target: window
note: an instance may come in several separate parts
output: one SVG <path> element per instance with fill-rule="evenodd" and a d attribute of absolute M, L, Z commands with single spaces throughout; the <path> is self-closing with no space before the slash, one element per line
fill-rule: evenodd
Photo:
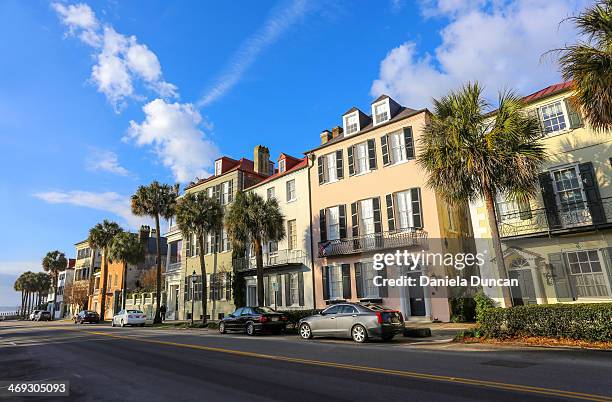
<path fill-rule="evenodd" d="M 295 180 L 290 180 L 286 182 L 286 196 L 287 202 L 293 201 L 296 199 L 296 195 Z"/>
<path fill-rule="evenodd" d="M 224 227 L 221 232 L 221 244 L 222 250 L 220 250 L 224 252 L 230 250 L 230 244 L 226 228 Z"/>
<path fill-rule="evenodd" d="M 117 287 L 118 285 L 118 276 L 116 273 L 114 276 L 114 286 Z"/>
<path fill-rule="evenodd" d="M 561 219 L 564 223 L 569 225 L 576 224 L 590 224 L 591 220 L 590 212 L 587 207 L 577 166 L 573 166 L 567 168 L 559 169 L 551 172 Z"/>
<path fill-rule="evenodd" d="M 217 160 L 215 163 L 215 175 L 217 176 L 221 174 L 222 170 L 222 160 Z"/>
<path fill-rule="evenodd" d="M 609 281 L 602 267 L 598 251 L 594 250 L 587 251 L 567 252 L 566 255 L 568 259 L 571 275 L 574 280 L 576 291 L 578 297 L 608 297 L 611 295 L 609 285 Z"/>
<path fill-rule="evenodd" d="M 332 153 L 325 155 L 325 161 L 324 159 L 325 166 L 326 182 L 333 182 L 337 181 L 336 157 L 336 153 Z"/>
<path fill-rule="evenodd" d="M 296 220 L 291 220 L 287 221 L 287 229 L 288 245 L 288 249 L 291 250 L 297 248 L 297 241 L 296 224 Z"/>
<path fill-rule="evenodd" d="M 506 195 L 502 194 L 498 194 L 496 201 L 497 207 L 499 212 L 500 220 L 502 221 L 506 221 L 519 218 L 520 216 L 520 209 L 519 205 L 517 201 L 513 199 L 509 199 Z"/>
<path fill-rule="evenodd" d="M 339 211 L 339 207 L 331 207 L 333 208 L 328 208 L 327 213 L 327 240 L 333 240 L 340 239 L 340 226 Z"/>
<path fill-rule="evenodd" d="M 286 161 L 287 160 L 283 159 L 279 161 L 279 172 L 282 173 L 286 171 Z"/>
<path fill-rule="evenodd" d="M 397 222 L 399 230 L 406 230 L 415 227 L 414 216 L 415 210 L 414 212 L 415 203 L 419 203 L 418 199 L 413 200 L 412 194 L 412 190 L 407 190 L 400 192 L 396 193 L 396 206 L 398 217 Z M 417 208 L 421 207 L 417 204 Z"/>
<path fill-rule="evenodd" d="M 343 314 L 354 314 L 358 313 L 357 309 L 353 306 L 349 305 L 342 305 L 341 308 L 340 313 Z"/>
<path fill-rule="evenodd" d="M 391 156 L 391 163 L 397 163 L 406 160 L 406 154 L 405 139 L 403 133 L 399 132 L 395 133 L 389 135 L 389 139 Z"/>
<path fill-rule="evenodd" d="M 344 117 L 345 121 L 345 125 L 344 130 L 347 136 L 356 133 L 359 129 L 359 124 L 357 111 L 353 113 Z"/>
<path fill-rule="evenodd" d="M 206 189 L 207 197 L 209 198 L 213 198 L 214 194 L 214 189 L 213 187 L 209 187 Z"/>
<path fill-rule="evenodd" d="M 368 199 L 360 201 L 361 225 L 362 230 L 361 234 L 365 235 L 369 234 L 373 234 L 375 232 L 374 219 L 373 203 L 372 199 Z"/>
<path fill-rule="evenodd" d="M 268 244 L 268 253 L 270 254 L 274 254 L 278 252 L 278 242 L 276 241 L 269 241 Z"/>
<path fill-rule="evenodd" d="M 342 298 L 343 294 L 342 289 L 343 291 L 342 284 L 342 275 L 341 266 L 330 266 L 328 271 L 329 277 L 329 295 L 330 299 L 337 299 Z"/>
<path fill-rule="evenodd" d="M 271 187 L 267 189 L 267 199 L 271 199 L 275 197 L 275 188 L 273 187 Z"/>
<path fill-rule="evenodd" d="M 380 296 L 379 291 L 379 287 L 374 285 L 374 277 L 379 275 L 378 271 L 374 270 L 373 266 L 373 262 L 361 262 L 362 285 L 363 293 L 362 297 L 366 299 L 369 298 L 377 298 Z"/>
<path fill-rule="evenodd" d="M 299 282 L 298 273 L 292 273 L 288 275 L 289 282 L 290 300 L 291 305 L 299 305 Z"/>
<path fill-rule="evenodd" d="M 325 310 L 324 313 L 328 315 L 333 314 L 339 314 L 342 310 L 343 306 L 341 305 L 335 305 L 337 306 L 332 306 Z"/>
<path fill-rule="evenodd" d="M 365 173 L 369 171 L 368 161 L 368 157 L 367 142 L 362 143 L 358 144 L 354 147 L 355 151 L 355 173 L 358 174 Z"/>
<path fill-rule="evenodd" d="M 228 181 L 223 183 L 222 182 L 221 188 L 222 186 L 221 203 L 222 205 L 226 205 L 229 201 L 230 193 L 230 182 Z"/>
<path fill-rule="evenodd" d="M 214 237 L 212 233 L 207 233 L 206 236 L 206 243 L 205 248 L 206 246 L 205 254 L 209 254 L 214 252 Z"/>
<path fill-rule="evenodd" d="M 375 124 L 380 124 L 389 120 L 389 109 L 387 101 L 383 101 L 373 106 L 374 120 Z"/>
<path fill-rule="evenodd" d="M 551 104 L 541 107 L 540 110 L 544 132 L 547 134 L 556 132 L 564 130 L 567 126 L 563 107 L 561 101 L 558 101 Z"/>

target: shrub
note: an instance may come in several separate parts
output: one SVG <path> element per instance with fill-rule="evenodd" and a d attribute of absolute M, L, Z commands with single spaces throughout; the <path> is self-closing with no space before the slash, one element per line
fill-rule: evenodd
<path fill-rule="evenodd" d="M 288 317 L 288 326 L 296 327 L 299 321 L 303 318 L 310 316 L 315 315 L 323 311 L 319 309 L 305 309 L 303 310 L 288 310 L 278 311 L 284 314 Z"/>
<path fill-rule="evenodd" d="M 480 323 L 483 319 L 484 315 L 487 311 L 496 307 L 496 302 L 491 298 L 484 293 L 485 292 L 480 291 L 474 296 L 476 321 Z"/>
<path fill-rule="evenodd" d="M 470 322 L 475 320 L 475 314 L 476 304 L 474 298 L 466 297 L 462 297 L 458 298 L 452 298 L 450 302 L 451 306 L 451 321 L 456 322 Z"/>
<path fill-rule="evenodd" d="M 561 338 L 590 341 L 612 341 L 612 303 L 598 303 L 596 304 L 561 304 L 520 306 L 509 308 L 490 308 L 483 311 L 480 323 L 479 331 L 484 337 L 495 338 L 538 337 Z"/>

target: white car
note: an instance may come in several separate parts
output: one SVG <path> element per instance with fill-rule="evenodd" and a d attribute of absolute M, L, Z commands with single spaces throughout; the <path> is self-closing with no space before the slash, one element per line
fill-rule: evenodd
<path fill-rule="evenodd" d="M 115 315 L 112 320 L 112 327 L 119 326 L 123 327 L 127 325 L 132 325 L 145 326 L 146 316 L 141 310 L 122 310 Z"/>
<path fill-rule="evenodd" d="M 35 310 L 29 315 L 29 319 L 32 321 L 34 321 L 35 317 L 39 314 L 38 313 L 42 311 L 43 310 Z"/>

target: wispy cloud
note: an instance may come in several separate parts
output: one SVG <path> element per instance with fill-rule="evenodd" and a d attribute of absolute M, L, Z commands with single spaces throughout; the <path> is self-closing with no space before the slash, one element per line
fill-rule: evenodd
<path fill-rule="evenodd" d="M 124 223 L 133 229 L 139 228 L 141 224 L 151 223 L 147 218 L 134 216 L 131 212 L 130 197 L 121 195 L 114 192 L 104 192 L 100 193 L 75 190 L 70 191 L 52 191 L 35 193 L 33 196 L 51 204 L 66 204 L 84 207 L 102 211 L 108 212 L 124 220 Z"/>
<path fill-rule="evenodd" d="M 42 270 L 41 261 L 0 261 L 0 274 L 15 275 L 20 274 L 24 272 L 29 271 L 37 272 Z"/>
<path fill-rule="evenodd" d="M 240 80 L 245 72 L 253 63 L 261 52 L 266 48 L 275 42 L 309 10 L 309 3 L 305 0 L 294 0 L 288 5 L 276 10 L 265 22 L 261 28 L 254 34 L 244 41 L 237 51 L 235 52 L 225 70 L 219 77 L 214 84 L 201 98 L 197 103 L 198 107 L 206 106 L 212 103 L 221 97 L 236 85 Z"/>
<path fill-rule="evenodd" d="M 86 164 L 87 169 L 93 171 L 100 171 L 112 173 L 121 176 L 127 176 L 130 174 L 127 169 L 120 165 L 117 154 L 111 151 L 93 148 L 87 157 Z"/>

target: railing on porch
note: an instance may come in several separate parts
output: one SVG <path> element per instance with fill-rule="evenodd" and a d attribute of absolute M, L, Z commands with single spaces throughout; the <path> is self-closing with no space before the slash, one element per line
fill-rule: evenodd
<path fill-rule="evenodd" d="M 302 250 L 280 250 L 270 253 L 263 253 L 263 268 L 292 264 L 306 264 L 307 260 L 306 255 Z M 244 271 L 252 269 L 256 269 L 256 259 L 254 256 L 247 258 L 240 258 L 232 260 L 235 271 Z"/>
<path fill-rule="evenodd" d="M 427 238 L 427 232 L 420 229 L 412 229 L 403 231 L 382 232 L 354 237 L 331 240 L 318 243 L 318 257 L 326 257 L 359 253 L 363 252 L 381 250 L 385 249 L 400 248 L 425 245 Z"/>

